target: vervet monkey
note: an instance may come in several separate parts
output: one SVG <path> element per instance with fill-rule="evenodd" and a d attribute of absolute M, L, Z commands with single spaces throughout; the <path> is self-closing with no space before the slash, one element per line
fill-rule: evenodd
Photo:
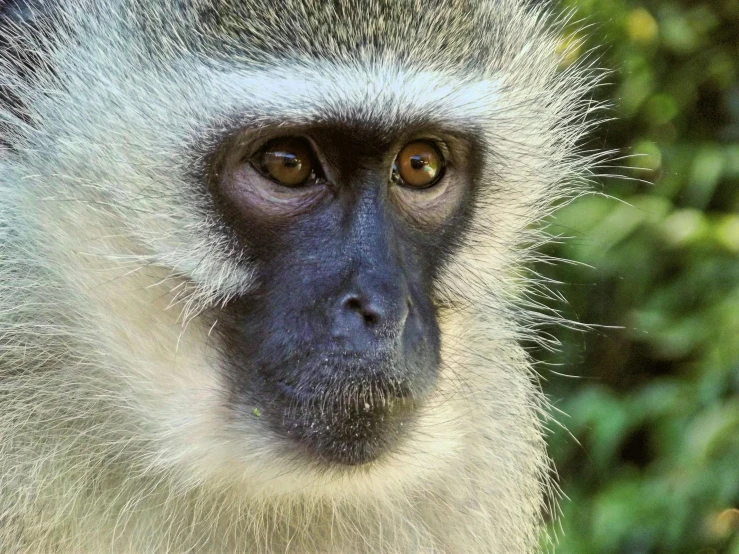
<path fill-rule="evenodd" d="M 4 0 L 0 31 L 0 552 L 5 553 L 336 553 L 524 553 L 537 551 L 552 473 L 543 438 L 547 405 L 520 339 L 534 337 L 538 320 L 522 300 L 529 277 L 521 269 L 543 235 L 532 226 L 586 181 L 595 158 L 577 145 L 592 124 L 590 92 L 597 77 L 582 63 L 564 67 L 561 28 L 543 7 L 519 0 Z"/>

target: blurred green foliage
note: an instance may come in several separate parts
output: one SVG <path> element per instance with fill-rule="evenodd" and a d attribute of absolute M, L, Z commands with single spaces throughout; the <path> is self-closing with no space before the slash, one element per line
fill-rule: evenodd
<path fill-rule="evenodd" d="M 600 326 L 584 332 L 559 328 L 552 331 L 563 344 L 558 353 L 537 352 L 545 390 L 559 411 L 549 442 L 566 498 L 561 501 L 562 518 L 552 525 L 560 541 L 556 551 L 563 554 L 724 553 L 739 554 L 739 0 L 607 0 L 566 0 L 564 7 L 592 26 L 563 40 L 585 39 L 580 53 L 595 48 L 604 67 L 614 70 L 597 94 L 611 102 L 611 120 L 593 140 L 593 148 L 613 148 L 630 155 L 605 172 L 615 175 L 599 180 L 604 195 L 590 195 L 560 209 L 550 231 L 571 239 L 550 247 L 549 254 L 580 263 L 537 267 L 542 274 L 563 284 L 556 287 L 570 302 L 566 307 L 552 304 L 572 320 Z"/>

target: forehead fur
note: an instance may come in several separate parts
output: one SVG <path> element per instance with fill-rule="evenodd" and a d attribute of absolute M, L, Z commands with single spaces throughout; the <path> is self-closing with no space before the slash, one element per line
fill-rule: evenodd
<path fill-rule="evenodd" d="M 325 59 L 348 63 L 392 60 L 402 67 L 428 70 L 457 68 L 468 74 L 471 68 L 490 70 L 525 47 L 525 38 L 531 39 L 532 33 L 521 32 L 523 25 L 536 27 L 540 21 L 518 2 L 473 0 L 174 0 L 159 4 L 158 14 L 153 17 L 150 0 L 133 0 L 146 8 L 139 11 L 147 17 L 138 20 L 157 27 L 157 33 L 152 34 L 171 47 L 180 43 L 190 51 L 194 49 L 209 58 L 239 59 L 250 64 L 271 64 L 280 59 L 298 60 Z"/>

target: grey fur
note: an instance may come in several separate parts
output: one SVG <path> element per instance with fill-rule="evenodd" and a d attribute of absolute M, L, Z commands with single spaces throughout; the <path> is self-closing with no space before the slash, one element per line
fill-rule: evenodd
<path fill-rule="evenodd" d="M 69 0 L 44 12 L 33 28 L 22 22 L 0 28 L 8 47 L 0 59 L 0 87 L 12 93 L 17 105 L 0 110 L 0 553 L 317 552 L 525 553 L 535 551 L 552 486 L 543 435 L 546 406 L 530 361 L 516 341 L 532 337 L 540 317 L 522 307 L 528 277 L 520 268 L 544 236 L 531 228 L 561 199 L 573 196 L 587 180 L 597 156 L 580 153 L 577 144 L 592 123 L 589 114 L 599 108 L 586 97 L 597 79 L 587 66 L 573 65 L 561 71 L 560 28 L 543 9 L 519 0 L 334 0 Z M 258 417 L 234 417 L 224 406 L 218 369 L 217 307 L 250 286 L 249 258 L 233 244 L 197 177 L 211 142 L 234 126 L 276 121 L 358 120 L 392 129 L 423 117 L 477 131 L 486 145 L 485 188 L 470 237 L 439 283 L 444 366 L 443 379 L 410 446 L 385 464 L 347 471 L 322 472 L 279 457 Z M 13 50 L 36 54 L 33 72 L 22 66 Z"/>

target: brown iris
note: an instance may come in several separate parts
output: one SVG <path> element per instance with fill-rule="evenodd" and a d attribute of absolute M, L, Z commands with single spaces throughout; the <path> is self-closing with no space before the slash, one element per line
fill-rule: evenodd
<path fill-rule="evenodd" d="M 431 186 L 439 180 L 443 173 L 444 161 L 442 155 L 434 145 L 426 141 L 415 141 L 405 146 L 397 156 L 394 169 L 403 185 L 414 188 L 426 188 Z"/>
<path fill-rule="evenodd" d="M 309 179 L 314 175 L 314 155 L 307 141 L 303 139 L 290 137 L 277 139 L 271 141 L 257 153 L 253 163 L 262 174 L 279 184 L 290 187 L 297 187 L 308 183 Z"/>

